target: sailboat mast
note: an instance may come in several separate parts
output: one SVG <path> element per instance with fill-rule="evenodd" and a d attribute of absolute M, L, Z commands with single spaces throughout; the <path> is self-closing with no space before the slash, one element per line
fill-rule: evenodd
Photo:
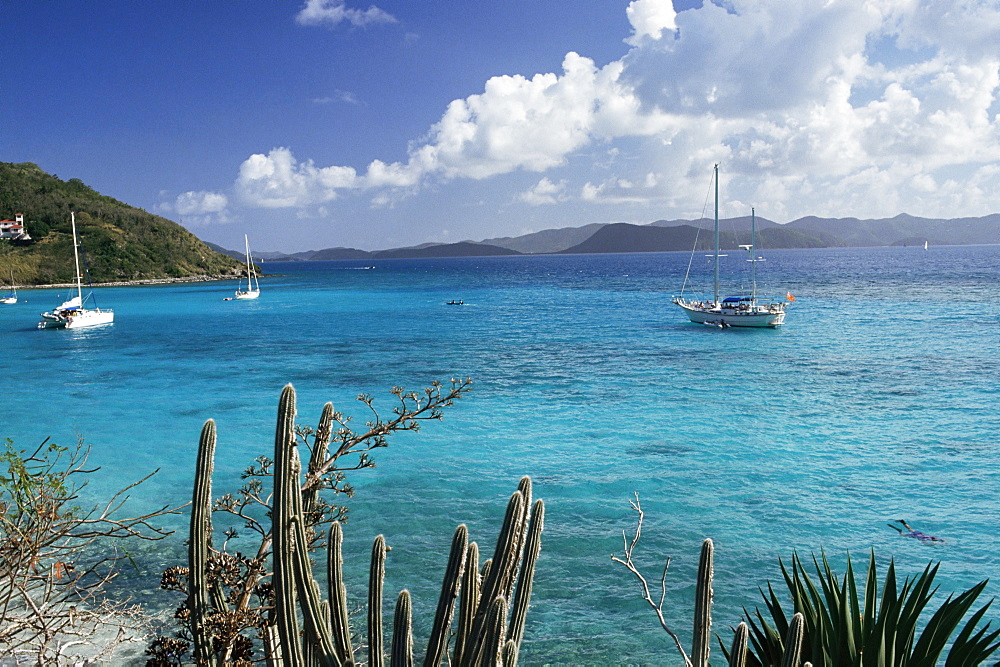
<path fill-rule="evenodd" d="M 720 248 L 719 229 L 719 163 L 714 164 L 715 196 L 714 231 L 714 303 L 719 304 L 719 252 Z"/>
<path fill-rule="evenodd" d="M 79 262 L 78 244 L 75 223 L 75 213 L 71 211 L 71 222 L 73 237 L 73 244 L 75 264 L 76 274 L 76 279 L 78 291 L 78 297 L 82 306 L 82 291 L 81 274 Z"/>
<path fill-rule="evenodd" d="M 750 253 L 752 280 L 752 298 L 755 303 L 756 297 L 756 264 L 757 262 L 755 246 L 755 209 L 752 207 L 751 238 Z"/>
<path fill-rule="evenodd" d="M 247 266 L 247 277 L 248 283 L 247 290 L 249 293 L 253 289 L 251 281 L 252 280 L 251 265 L 249 250 L 248 236 L 245 235 L 246 256 Z"/>

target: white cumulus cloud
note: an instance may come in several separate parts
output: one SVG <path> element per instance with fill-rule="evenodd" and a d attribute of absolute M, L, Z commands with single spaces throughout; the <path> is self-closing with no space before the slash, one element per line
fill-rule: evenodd
<path fill-rule="evenodd" d="M 536 185 L 519 195 L 519 200 L 525 203 L 535 206 L 554 204 L 569 199 L 565 193 L 566 187 L 566 181 L 561 181 L 555 184 L 548 177 L 543 177 Z"/>
<path fill-rule="evenodd" d="M 397 23 L 397 18 L 373 5 L 366 10 L 348 8 L 343 0 L 308 0 L 296 17 L 296 21 L 302 25 L 327 25 L 334 27 L 345 21 L 355 26 L 360 27 L 376 24 Z"/>
<path fill-rule="evenodd" d="M 620 59 L 601 66 L 574 51 L 565 55 L 561 72 L 497 76 L 486 81 L 482 92 L 449 102 L 439 120 L 398 160 L 373 159 L 362 176 L 347 166 L 317 168 L 310 160 L 299 164 L 286 148 L 250 157 L 242 167 L 237 187 L 246 201 L 262 206 L 305 206 L 334 199 L 341 189 L 376 189 L 372 200 L 383 205 L 419 191 L 427 180 L 485 179 L 523 170 L 547 175 L 518 198 L 527 203 L 551 203 L 577 187 L 583 203 L 642 202 L 674 215 L 699 214 L 704 176 L 713 162 L 723 161 L 728 200 L 753 202 L 775 219 L 800 215 L 893 215 L 905 210 L 928 216 L 990 213 L 988 192 L 1000 189 L 1000 8 L 994 0 L 866 0 L 813 3 L 799 0 L 729 0 L 675 13 L 671 0 L 634 0 L 625 9 L 633 31 Z M 306 7 L 314 15 L 351 11 L 338 1 L 310 0 Z M 613 162 L 592 160 L 587 173 L 576 158 L 597 145 Z"/>
<path fill-rule="evenodd" d="M 219 213 L 225 210 L 228 205 L 228 198 L 222 193 L 203 191 L 189 191 L 177 196 L 173 209 L 180 215 L 198 215 L 212 213 Z"/>
<path fill-rule="evenodd" d="M 673 32 L 677 30 L 676 15 L 672 0 L 633 0 L 626 9 L 627 16 L 634 30 L 634 34 L 626 42 L 638 46 L 645 38 L 660 39 L 665 31 Z"/>
<path fill-rule="evenodd" d="M 317 168 L 311 160 L 299 163 L 289 148 L 274 148 L 267 154 L 253 154 L 241 165 L 235 188 L 246 205 L 264 208 L 298 207 L 318 204 L 336 199 L 338 189 L 348 189 L 355 186 L 357 179 L 354 168 L 337 166 Z"/>

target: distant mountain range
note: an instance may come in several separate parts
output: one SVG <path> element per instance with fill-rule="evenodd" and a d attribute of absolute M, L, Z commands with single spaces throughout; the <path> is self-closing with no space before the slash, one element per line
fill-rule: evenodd
<path fill-rule="evenodd" d="M 74 211 L 89 274 L 95 282 L 136 281 L 235 277 L 244 272 L 244 253 L 204 243 L 180 225 L 98 193 L 77 178 L 65 181 L 46 173 L 33 163 L 0 163 L 0 217 L 23 213 L 32 241 L 25 243 L 0 238 L 0 284 L 6 276 L 21 285 L 54 284 L 74 280 L 73 243 L 69 226 L 70 211 Z M 660 220 L 644 225 L 614 223 L 550 229 L 524 235 L 445 244 L 435 243 L 377 251 L 339 247 L 293 253 L 257 252 L 254 258 L 265 261 L 352 260 L 368 261 L 396 258 L 434 258 L 534 254 L 610 253 L 709 250 L 712 243 L 711 219 L 692 220 Z M 868 246 L 1000 244 L 1000 213 L 977 218 L 931 219 L 902 214 L 892 218 L 873 219 L 804 217 L 784 225 L 757 217 L 757 242 L 763 249 Z M 720 220 L 720 243 L 727 250 L 749 242 L 750 217 Z"/>
<path fill-rule="evenodd" d="M 624 223 L 592 224 L 584 226 L 545 230 L 517 237 L 505 237 L 445 244 L 430 243 L 412 247 L 373 251 L 341 247 L 293 253 L 259 252 L 254 257 L 268 261 L 363 260 L 397 258 L 430 258 L 533 254 L 576 254 L 708 250 L 713 244 L 711 219 L 695 220 L 659 220 L 646 225 Z M 805 217 L 786 224 L 779 224 L 764 218 L 757 217 L 757 246 L 764 248 L 802 248 L 924 245 L 963 245 L 1000 244 L 1000 213 L 976 218 L 930 219 L 901 214 L 892 218 L 874 219 Z M 720 245 L 725 249 L 735 249 L 738 245 L 749 243 L 751 219 L 747 216 L 720 220 Z M 244 254 L 208 244 L 214 250 L 241 260 Z"/>

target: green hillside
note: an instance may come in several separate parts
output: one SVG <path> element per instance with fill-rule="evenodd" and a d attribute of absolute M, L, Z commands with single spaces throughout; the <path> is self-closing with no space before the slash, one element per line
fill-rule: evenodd
<path fill-rule="evenodd" d="M 74 280 L 72 239 L 70 213 L 75 212 L 77 226 L 91 279 L 94 283 L 203 276 L 232 277 L 241 273 L 240 263 L 207 247 L 202 241 L 176 223 L 102 195 L 75 178 L 65 181 L 46 173 L 33 163 L 0 163 L 0 217 L 11 220 L 17 212 L 24 214 L 25 226 L 35 243 L 20 244 L 0 239 L 0 284 L 7 284 L 12 270 L 15 283 L 26 285 L 70 282 Z"/>

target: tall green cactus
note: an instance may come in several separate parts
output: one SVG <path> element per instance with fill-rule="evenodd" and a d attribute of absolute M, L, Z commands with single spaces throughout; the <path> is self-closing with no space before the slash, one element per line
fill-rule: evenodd
<path fill-rule="evenodd" d="M 407 590 L 402 590 L 398 596 L 394 619 L 394 629 L 391 650 L 390 667 L 413 667 L 413 653 L 411 597 Z"/>
<path fill-rule="evenodd" d="M 384 663 L 384 636 L 382 612 L 382 598 L 384 582 L 387 547 L 383 536 L 379 534 L 374 541 L 371 558 L 369 581 L 368 612 L 369 667 L 382 667 Z"/>
<path fill-rule="evenodd" d="M 508 632 L 508 641 L 512 644 L 512 648 L 515 652 L 514 657 L 516 663 L 516 654 L 522 642 L 533 583 L 535 565 L 539 556 L 541 547 L 541 535 L 544 525 L 544 503 L 540 500 L 536 500 L 531 515 L 524 551 L 524 560 L 519 574 L 512 606 L 512 616 Z M 507 659 L 504 664 L 516 664 Z"/>
<path fill-rule="evenodd" d="M 486 622 L 483 632 L 481 656 L 477 654 L 475 664 L 486 665 L 503 665 L 503 649 L 507 632 L 507 603 L 505 597 L 496 597 L 487 609 Z"/>
<path fill-rule="evenodd" d="M 188 548 L 189 574 L 188 592 L 189 628 L 193 640 L 195 661 L 199 664 L 214 664 L 211 634 L 207 627 L 207 619 L 211 611 L 209 600 L 210 588 L 206 572 L 212 547 L 212 479 L 216 441 L 216 426 L 214 420 L 209 419 L 203 426 L 200 439 L 196 466 Z"/>
<path fill-rule="evenodd" d="M 274 607 L 275 622 L 284 658 L 289 665 L 303 665 L 303 657 L 298 624 L 298 603 L 296 594 L 295 549 L 292 495 L 299 495 L 298 471 L 293 465 L 293 455 L 295 448 L 294 426 L 296 413 L 295 406 L 295 392 L 291 385 L 286 385 L 280 396 L 275 438 L 274 477 L 274 495 L 272 511 Z"/>
<path fill-rule="evenodd" d="M 463 523 L 456 529 L 445 574 L 424 662 L 425 667 L 440 665 L 446 654 L 448 638 L 454 612 L 454 608 L 465 569 L 468 552 L 468 531 Z"/>
<path fill-rule="evenodd" d="M 455 638 L 455 646 L 453 652 L 457 662 L 465 652 L 467 639 L 471 636 L 473 623 L 480 596 L 481 581 L 479 561 L 479 550 L 476 542 L 471 542 L 468 546 L 467 551 L 465 572 L 461 581 L 459 613 Z"/>
<path fill-rule="evenodd" d="M 714 545 L 711 539 L 705 539 L 702 545 L 696 587 L 693 641 L 691 659 L 694 667 L 708 667 L 711 641 L 711 609 L 713 597 L 714 555 Z"/>
<path fill-rule="evenodd" d="M 749 630 L 746 622 L 741 622 L 734 631 L 734 638 L 730 650 L 728 663 L 730 667 L 744 667 L 747 659 L 748 649 Z"/>
<path fill-rule="evenodd" d="M 519 563 L 520 553 L 515 547 L 523 538 L 526 509 L 522 492 L 517 490 L 511 497 L 497 543 L 488 574 L 484 577 L 481 593 L 481 602 L 473 622 L 472 636 L 476 639 L 469 654 L 476 663 L 483 654 L 487 619 L 492 602 L 498 598 L 505 598 L 509 579 L 513 580 L 516 575 L 516 569 Z"/>
<path fill-rule="evenodd" d="M 329 447 L 332 431 L 334 409 L 332 403 L 328 402 L 324 406 L 313 441 L 313 445 L 308 467 L 309 479 L 302 492 L 303 509 L 307 517 L 316 511 L 319 498 L 320 485 L 315 477 L 328 457 Z"/>
<path fill-rule="evenodd" d="M 346 589 L 343 573 L 343 561 L 342 550 L 343 534 L 340 522 L 334 522 L 331 526 L 328 539 L 328 566 L 327 573 L 333 640 L 337 654 L 341 656 L 353 656 L 353 649 L 351 641 Z"/>
<path fill-rule="evenodd" d="M 785 649 L 780 667 L 799 667 L 803 639 L 804 637 L 804 616 L 800 611 L 793 615 L 785 640 Z"/>

